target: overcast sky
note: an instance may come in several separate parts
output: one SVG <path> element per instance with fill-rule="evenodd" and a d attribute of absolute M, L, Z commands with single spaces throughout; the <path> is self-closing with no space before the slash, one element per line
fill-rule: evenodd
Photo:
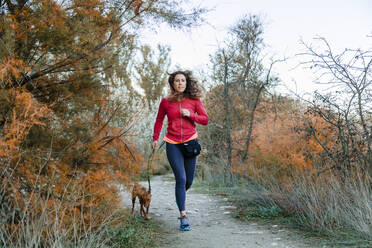
<path fill-rule="evenodd" d="M 218 43 L 222 42 L 226 34 L 227 29 L 241 17 L 247 14 L 254 14 L 259 15 L 263 18 L 264 26 L 264 41 L 267 47 L 264 54 L 277 58 L 288 57 L 293 59 L 277 65 L 275 70 L 288 88 L 295 89 L 294 81 L 297 82 L 297 90 L 309 92 L 314 90 L 315 86 L 311 83 L 312 77 L 310 72 L 301 68 L 293 69 L 300 61 L 291 57 L 303 49 L 299 42 L 300 38 L 307 43 L 313 42 L 312 38 L 319 36 L 325 37 L 333 48 L 340 51 L 346 48 L 358 48 L 367 49 L 372 48 L 372 38 L 367 38 L 367 35 L 372 35 L 372 0 L 246 0 L 189 0 L 190 4 L 214 9 L 206 15 L 207 23 L 195 29 L 191 32 L 176 31 L 172 30 L 165 25 L 161 26 L 157 34 L 147 32 L 144 42 L 154 45 L 158 43 L 169 44 L 172 50 L 171 54 L 172 64 L 179 64 L 182 68 L 194 70 L 207 65 L 209 61 L 209 55 L 214 53 Z"/>

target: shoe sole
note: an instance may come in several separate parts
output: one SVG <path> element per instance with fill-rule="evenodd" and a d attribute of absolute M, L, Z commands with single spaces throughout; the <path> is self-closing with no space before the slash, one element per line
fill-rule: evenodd
<path fill-rule="evenodd" d="M 188 225 L 182 228 L 181 225 L 179 229 L 181 231 L 190 231 L 191 229 L 190 225 Z"/>
<path fill-rule="evenodd" d="M 190 228 L 182 228 L 184 229 L 181 228 L 178 230 L 183 231 L 190 231 L 192 229 Z"/>

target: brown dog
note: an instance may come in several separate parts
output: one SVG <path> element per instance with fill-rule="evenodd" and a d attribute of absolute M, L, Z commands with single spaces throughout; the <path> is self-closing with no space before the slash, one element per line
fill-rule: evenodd
<path fill-rule="evenodd" d="M 132 193 L 132 215 L 134 212 L 134 204 L 135 206 L 136 197 L 140 198 L 139 199 L 140 205 L 140 215 L 145 217 L 144 218 L 147 220 L 148 220 L 148 212 L 151 200 L 151 189 L 147 190 L 146 189 L 146 188 L 138 184 L 136 184 L 133 186 Z M 144 207 L 146 207 L 146 211 L 145 212 Z"/>

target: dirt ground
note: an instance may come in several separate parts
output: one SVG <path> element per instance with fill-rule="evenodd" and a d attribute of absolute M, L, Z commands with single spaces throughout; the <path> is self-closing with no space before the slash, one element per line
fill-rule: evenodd
<path fill-rule="evenodd" d="M 298 236 L 290 231 L 275 225 L 265 225 L 253 222 L 249 223 L 244 223 L 234 219 L 231 215 L 233 207 L 228 205 L 227 199 L 216 196 L 195 193 L 191 189 L 187 194 L 186 207 L 192 230 L 187 232 L 182 232 L 178 230 L 179 226 L 179 221 L 177 218 L 179 214 L 175 201 L 174 188 L 175 181 L 168 179 L 173 176 L 168 175 L 153 177 L 151 181 L 152 189 L 152 198 L 149 216 L 158 220 L 162 223 L 165 234 L 161 241 L 160 247 L 168 248 L 234 248 L 247 247 L 251 248 L 262 247 L 269 248 L 267 247 L 293 248 L 314 247 L 307 244 Z M 123 192 L 123 198 L 128 199 L 125 204 L 130 204 L 129 192 Z M 135 208 L 137 214 L 139 214 L 139 204 L 137 200 Z"/>

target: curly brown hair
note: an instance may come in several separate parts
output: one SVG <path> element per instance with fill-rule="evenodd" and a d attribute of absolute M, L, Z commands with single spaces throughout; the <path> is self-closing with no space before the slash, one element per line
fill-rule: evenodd
<path fill-rule="evenodd" d="M 202 89 L 199 85 L 198 82 L 194 76 L 193 78 L 192 72 L 188 70 L 184 71 L 179 70 L 179 71 L 174 72 L 169 75 L 168 81 L 170 88 L 170 93 L 167 97 L 168 100 L 173 101 L 177 101 L 177 102 L 181 101 L 185 98 L 198 99 L 202 97 Z M 186 80 L 186 87 L 185 91 L 181 93 L 177 92 L 174 88 L 174 81 L 177 74 L 181 74 L 185 76 Z"/>

